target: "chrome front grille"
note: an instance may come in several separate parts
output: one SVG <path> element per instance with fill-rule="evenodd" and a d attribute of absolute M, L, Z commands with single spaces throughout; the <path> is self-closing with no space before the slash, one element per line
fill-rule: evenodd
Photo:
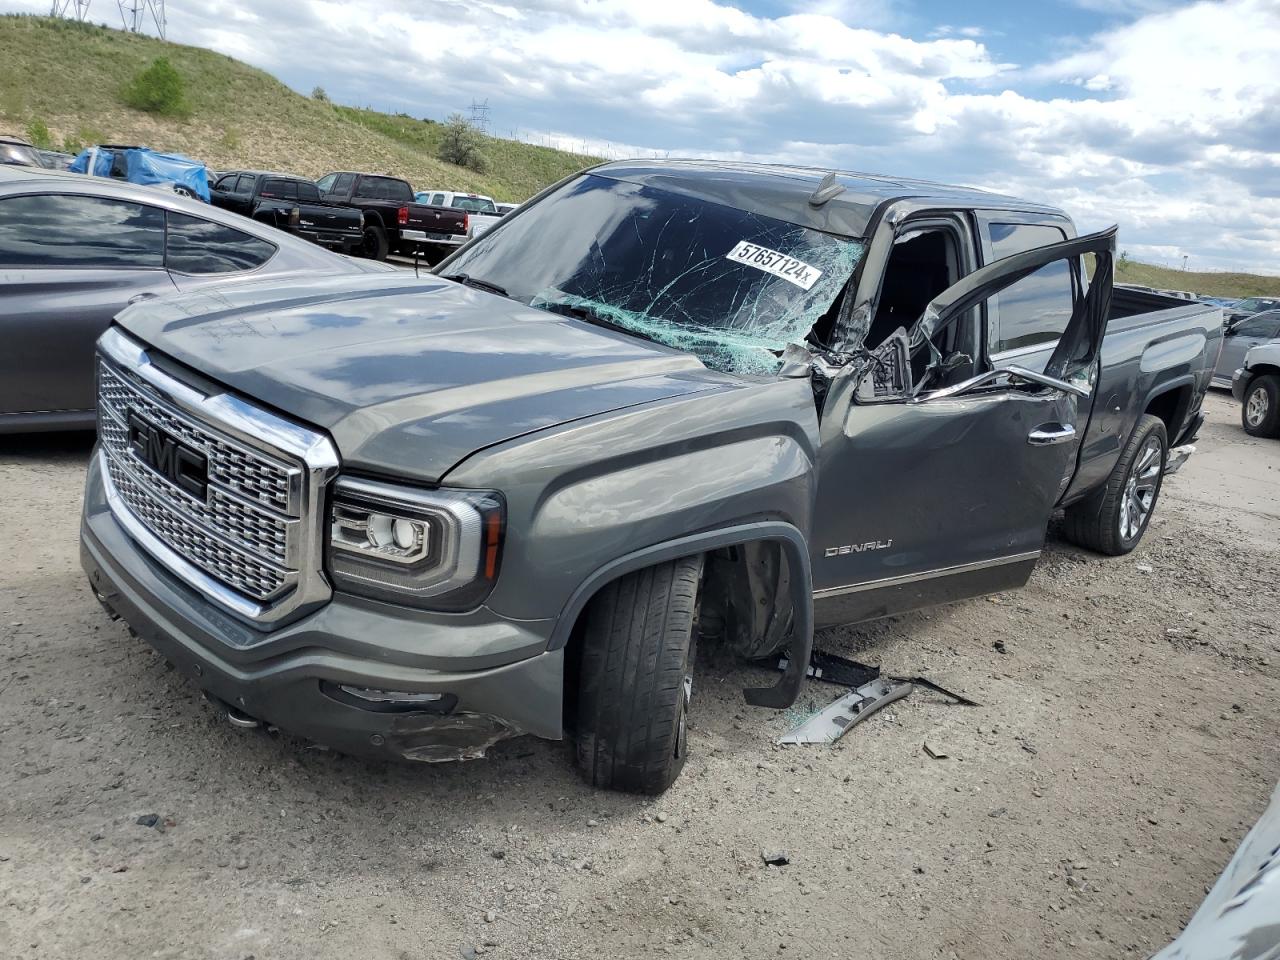
<path fill-rule="evenodd" d="M 324 485 L 336 469 L 336 454 L 327 438 L 248 404 L 231 394 L 202 392 L 155 366 L 142 346 L 114 328 L 100 340 L 98 376 L 100 446 L 112 510 L 137 540 L 175 574 L 236 613 L 260 626 L 274 624 L 304 605 L 328 598 L 329 588 L 321 570 L 321 506 Z M 144 461 L 130 443 L 130 413 L 204 458 L 208 473 L 203 498 L 179 486 Z"/>

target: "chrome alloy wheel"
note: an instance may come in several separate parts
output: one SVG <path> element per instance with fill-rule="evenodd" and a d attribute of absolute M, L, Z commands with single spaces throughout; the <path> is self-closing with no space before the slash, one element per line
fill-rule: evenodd
<path fill-rule="evenodd" d="M 1248 425 L 1255 428 L 1259 427 L 1269 414 L 1270 403 L 1269 396 L 1263 385 L 1257 385 L 1250 393 L 1246 400 L 1245 409 L 1245 418 Z"/>
<path fill-rule="evenodd" d="M 1119 534 L 1126 543 L 1134 540 L 1141 534 L 1153 508 L 1163 464 L 1161 439 L 1153 434 L 1147 438 L 1135 460 L 1126 483 L 1119 519 Z"/>

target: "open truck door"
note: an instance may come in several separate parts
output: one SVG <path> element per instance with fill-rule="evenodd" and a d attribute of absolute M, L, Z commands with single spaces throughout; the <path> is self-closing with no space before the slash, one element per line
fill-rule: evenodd
<path fill-rule="evenodd" d="M 1020 586 L 1026 582 L 1043 546 L 1048 519 L 1072 480 L 1091 411 L 1100 350 L 1110 303 L 1115 236 L 1115 229 L 1022 252 L 975 270 L 934 298 L 911 329 L 895 332 L 862 363 L 849 365 L 853 381 L 831 391 L 823 416 L 821 469 L 811 551 L 815 585 L 815 620 L 819 626 L 856 621 Z M 983 323 L 969 325 L 982 332 L 970 355 L 956 347 L 952 327 L 1002 290 L 1061 259 L 1074 273 L 1072 315 L 1043 373 L 991 361 Z M 1095 258 L 1094 280 L 1086 282 L 1081 261 L 1088 254 Z"/>

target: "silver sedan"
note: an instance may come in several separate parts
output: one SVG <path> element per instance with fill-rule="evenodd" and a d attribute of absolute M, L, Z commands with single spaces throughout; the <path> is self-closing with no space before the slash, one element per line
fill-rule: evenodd
<path fill-rule="evenodd" d="M 132 302 L 217 284 L 303 273 L 322 275 L 395 269 L 341 256 L 260 223 L 160 189 L 34 167 L 0 166 L 0 344 L 0 433 L 89 428 L 95 423 L 94 343 L 119 311 Z"/>

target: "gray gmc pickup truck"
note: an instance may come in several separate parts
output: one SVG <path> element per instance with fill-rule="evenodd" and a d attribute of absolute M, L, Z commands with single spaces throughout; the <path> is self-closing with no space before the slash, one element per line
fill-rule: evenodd
<path fill-rule="evenodd" d="M 1148 525 L 1165 473 L 1188 452 L 1221 340 L 1219 309 L 1111 288 L 1115 229 L 1081 238 L 1060 209 L 965 188 L 802 168 L 678 161 L 606 163 L 554 185 L 420 279 L 408 274 L 283 279 L 168 297 L 127 308 L 98 345 L 99 441 L 86 482 L 82 559 L 97 599 L 198 683 L 238 724 L 268 723 L 343 751 L 426 761 L 472 758 L 512 734 L 574 738 L 582 771 L 597 786 L 656 794 L 669 786 L 685 763 L 696 642 L 722 644 L 749 659 L 789 650 L 791 667 L 771 686 L 743 691 L 750 705 L 787 707 L 801 687 L 815 630 L 1023 585 L 1041 552 L 1052 513 L 1064 507 L 1066 536 L 1107 555 L 1132 551 Z"/>

